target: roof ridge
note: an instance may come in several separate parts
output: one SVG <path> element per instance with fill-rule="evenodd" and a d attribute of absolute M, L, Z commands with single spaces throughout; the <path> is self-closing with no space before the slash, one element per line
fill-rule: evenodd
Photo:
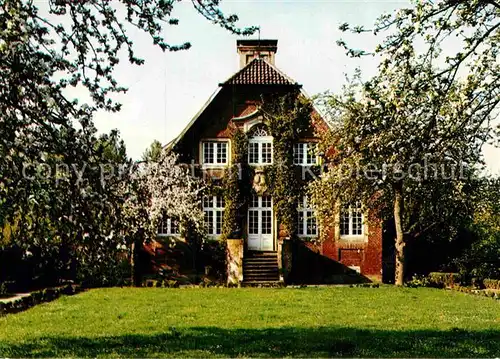
<path fill-rule="evenodd" d="M 291 85 L 300 86 L 298 83 L 280 70 L 274 65 L 262 58 L 253 58 L 252 60 L 225 81 L 219 84 L 221 86 L 238 84 L 245 85 L 243 84 L 282 85 Z M 266 69 L 258 66 L 265 66 L 268 68 Z"/>
<path fill-rule="evenodd" d="M 226 81 L 219 83 L 219 86 L 226 84 L 233 79 L 238 75 L 244 71 L 252 63 L 259 58 L 254 58 L 249 62 L 242 68 L 237 71 L 226 80 Z"/>
<path fill-rule="evenodd" d="M 264 59 L 258 59 L 261 60 L 269 66 L 274 70 L 287 79 L 287 80 L 293 84 L 297 84 L 298 86 L 298 82 L 294 80 L 281 70 L 273 64 L 269 62 Z"/>

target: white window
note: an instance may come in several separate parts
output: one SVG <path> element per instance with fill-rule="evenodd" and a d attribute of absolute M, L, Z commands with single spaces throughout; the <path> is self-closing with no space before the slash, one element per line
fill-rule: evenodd
<path fill-rule="evenodd" d="M 298 202 L 297 207 L 297 214 L 298 212 L 297 221 L 298 219 L 297 228 L 297 234 L 300 236 L 317 236 L 318 234 L 317 222 L 314 211 L 311 207 L 308 201 L 307 196 L 303 196 Z"/>
<path fill-rule="evenodd" d="M 294 160 L 294 164 L 299 165 L 305 166 L 316 165 L 318 161 L 317 160 L 317 156 L 316 152 L 317 144 L 315 143 L 303 143 L 302 142 L 294 144 L 293 152 Z"/>
<path fill-rule="evenodd" d="M 358 201 L 348 206 L 344 206 L 341 210 L 340 217 L 340 235 L 348 237 L 351 236 L 363 236 L 363 225 L 364 220 L 362 210 L 361 202 Z"/>
<path fill-rule="evenodd" d="M 228 142 L 224 141 L 206 141 L 202 143 L 203 160 L 203 164 L 218 165 L 226 165 L 228 162 Z"/>
<path fill-rule="evenodd" d="M 207 234 L 214 236 L 219 236 L 222 232 L 222 222 L 225 204 L 223 196 L 204 196 L 203 201 L 204 221 Z"/>
<path fill-rule="evenodd" d="M 252 136 L 249 141 L 248 154 L 248 163 L 254 165 L 263 165 L 272 164 L 273 160 L 273 151 L 272 136 L 270 136 L 264 126 L 257 125 L 253 131 Z"/>
<path fill-rule="evenodd" d="M 180 234 L 178 222 L 174 219 L 173 219 L 166 217 L 160 221 L 158 225 L 158 230 L 157 232 L 158 236 L 167 236 L 178 235 Z"/>
<path fill-rule="evenodd" d="M 250 202 L 248 211 L 249 215 L 249 235 L 272 235 L 272 198 L 269 196 L 253 196 Z"/>

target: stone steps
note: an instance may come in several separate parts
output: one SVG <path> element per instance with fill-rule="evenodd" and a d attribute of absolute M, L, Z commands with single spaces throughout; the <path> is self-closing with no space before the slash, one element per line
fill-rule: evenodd
<path fill-rule="evenodd" d="M 250 285 L 267 284 L 275 284 L 279 282 L 279 272 L 277 256 L 277 252 L 247 252 L 243 259 L 243 283 Z"/>

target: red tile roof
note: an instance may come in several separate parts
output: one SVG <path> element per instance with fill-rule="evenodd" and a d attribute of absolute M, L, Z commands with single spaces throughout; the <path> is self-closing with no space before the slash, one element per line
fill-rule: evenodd
<path fill-rule="evenodd" d="M 256 104 L 246 104 L 246 106 L 243 110 L 237 117 L 244 117 L 249 115 L 250 114 L 254 113 L 257 109 L 258 108 Z"/>
<path fill-rule="evenodd" d="M 275 67 L 263 59 L 255 58 L 239 71 L 221 85 L 292 85 L 299 86 L 299 84 L 287 76 Z"/>

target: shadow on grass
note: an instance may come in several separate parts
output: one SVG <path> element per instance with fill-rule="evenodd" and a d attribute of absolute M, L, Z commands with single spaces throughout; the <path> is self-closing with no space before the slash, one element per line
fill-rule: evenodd
<path fill-rule="evenodd" d="M 81 357 L 111 356 L 130 357 L 187 356 L 191 357 L 222 356 L 280 357 L 287 356 L 316 357 L 331 357 L 336 356 L 357 357 L 497 357 L 500 353 L 500 330 L 471 332 L 458 329 L 449 331 L 398 331 L 366 330 L 346 328 L 296 328 L 292 327 L 261 329 L 223 329 L 215 327 L 194 327 L 190 328 L 171 328 L 168 332 L 153 335 L 135 334 L 89 338 L 79 337 L 41 337 L 36 340 L 15 344 L 0 342 L 0 357 L 58 357 L 62 356 Z"/>

